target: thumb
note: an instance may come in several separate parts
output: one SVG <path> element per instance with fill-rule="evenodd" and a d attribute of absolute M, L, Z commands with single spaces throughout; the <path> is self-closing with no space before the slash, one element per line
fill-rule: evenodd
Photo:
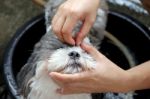
<path fill-rule="evenodd" d="M 91 28 L 93 24 L 90 24 L 92 23 L 88 21 L 91 20 L 87 17 L 83 23 L 83 24 L 80 31 L 77 35 L 76 40 L 77 45 L 80 45 L 83 40 L 90 30 L 90 28 Z"/>
<path fill-rule="evenodd" d="M 99 60 L 99 57 L 101 59 L 104 55 L 99 52 L 96 48 L 91 45 L 83 43 L 81 44 L 81 48 L 91 55 L 95 60 Z"/>
<path fill-rule="evenodd" d="M 80 82 L 82 79 L 83 81 L 85 77 L 86 79 L 87 73 L 85 72 L 78 73 L 72 74 L 63 74 L 55 72 L 52 72 L 48 75 L 52 76 L 50 77 L 59 84 L 62 83 L 63 84 L 67 83 L 71 83 Z"/>

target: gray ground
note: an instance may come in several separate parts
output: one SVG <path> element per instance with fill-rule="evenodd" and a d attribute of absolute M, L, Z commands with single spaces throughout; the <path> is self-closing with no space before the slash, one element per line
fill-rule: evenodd
<path fill-rule="evenodd" d="M 17 29 L 21 26 L 27 21 L 31 19 L 33 17 L 37 15 L 43 11 L 43 9 L 42 9 L 33 3 L 32 0 L 0 0 L 0 66 L 2 63 L 2 56 L 5 50 L 5 46 L 6 47 L 8 42 L 14 34 Z M 3 81 L 1 76 L 1 72 L 0 75 L 0 86 Z M 4 87 L 0 87 L 0 94 L 3 89 L 2 88 Z"/>
<path fill-rule="evenodd" d="M 39 7 L 32 2 L 32 0 L 0 0 L 0 64 L 1 64 L 3 52 L 5 51 L 5 48 L 8 42 L 14 34 L 16 30 L 26 22 L 32 18 L 33 17 L 39 14 L 43 11 L 43 9 Z M 145 16 L 142 14 L 138 14 L 132 11 L 130 11 L 126 8 L 121 7 L 119 6 L 115 6 L 111 4 L 109 4 L 111 9 L 127 13 L 131 15 L 135 18 L 140 21 L 147 26 L 150 26 L 150 16 Z M 0 74 L 0 84 L 3 81 Z M 0 93 L 2 89 L 0 86 Z"/>
<path fill-rule="evenodd" d="M 32 0 L 0 0 L 0 56 L 1 56 L 7 43 L 14 34 L 17 29 L 27 21 L 33 17 L 34 16 L 38 15 L 42 10 L 43 9 L 41 9 L 34 4 L 33 5 Z"/>

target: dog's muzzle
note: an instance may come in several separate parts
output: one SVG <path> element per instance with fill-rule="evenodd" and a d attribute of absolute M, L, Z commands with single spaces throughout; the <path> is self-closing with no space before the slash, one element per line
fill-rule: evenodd
<path fill-rule="evenodd" d="M 75 60 L 80 58 L 80 54 L 78 52 L 74 51 L 73 51 L 68 54 L 70 58 Z"/>

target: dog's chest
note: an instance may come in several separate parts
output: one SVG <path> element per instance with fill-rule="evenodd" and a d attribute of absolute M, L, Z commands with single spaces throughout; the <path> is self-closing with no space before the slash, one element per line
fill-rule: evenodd
<path fill-rule="evenodd" d="M 54 82 L 50 77 L 48 73 L 45 68 L 46 68 L 45 66 L 41 66 L 37 68 L 36 73 L 36 74 L 32 80 L 32 82 L 30 86 L 31 90 L 29 94 L 28 93 L 28 98 L 26 99 L 92 99 L 90 94 L 79 94 L 67 95 L 63 95 L 56 93 L 56 89 L 60 87 L 56 84 Z"/>

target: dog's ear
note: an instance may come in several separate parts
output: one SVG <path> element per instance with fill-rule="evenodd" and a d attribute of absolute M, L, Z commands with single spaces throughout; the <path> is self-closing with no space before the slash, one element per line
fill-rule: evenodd
<path fill-rule="evenodd" d="M 107 23 L 108 9 L 108 8 L 106 0 L 101 0 L 99 9 L 97 11 L 97 16 L 94 24 L 93 25 L 93 26 L 90 32 L 91 37 L 93 37 L 93 39 L 91 39 L 93 43 L 97 45 L 99 43 L 100 45 L 105 35 L 106 31 L 105 30 Z"/>
<path fill-rule="evenodd" d="M 100 4 L 100 7 L 97 12 L 97 17 L 94 24 L 93 25 L 93 26 L 90 32 L 90 40 L 92 44 L 98 48 L 99 48 L 102 41 L 105 35 L 106 31 L 105 30 L 107 23 L 108 9 L 106 2 L 107 1 L 102 0 Z"/>
<path fill-rule="evenodd" d="M 27 96 L 30 91 L 30 87 L 29 87 L 31 83 L 32 79 L 31 81 L 32 78 L 35 74 L 35 70 L 34 68 L 33 70 L 34 66 L 30 66 L 34 64 L 25 64 L 19 73 L 18 72 L 17 79 L 17 83 L 19 87 L 20 91 L 19 89 L 21 95 L 25 96 L 23 97 L 27 97 Z"/>
<path fill-rule="evenodd" d="M 28 95 L 31 90 L 31 87 L 30 86 L 36 77 L 37 78 L 42 76 L 44 75 L 41 75 L 45 73 L 42 73 L 48 71 L 46 70 L 47 68 L 46 69 L 47 63 L 48 62 L 44 60 L 42 61 L 37 61 L 36 59 L 36 62 L 30 63 L 25 64 L 17 76 L 17 82 L 19 86 L 20 92 L 20 94 L 27 98 Z"/>
<path fill-rule="evenodd" d="M 66 0 L 49 0 L 45 5 L 45 15 L 46 27 L 48 28 L 50 26 L 51 22 L 51 20 L 55 14 L 60 5 L 61 4 Z"/>
<path fill-rule="evenodd" d="M 50 26 L 52 18 L 54 14 L 54 12 L 52 10 L 52 6 L 50 5 L 51 3 L 50 2 L 46 4 L 45 7 L 45 19 L 46 29 Z"/>

